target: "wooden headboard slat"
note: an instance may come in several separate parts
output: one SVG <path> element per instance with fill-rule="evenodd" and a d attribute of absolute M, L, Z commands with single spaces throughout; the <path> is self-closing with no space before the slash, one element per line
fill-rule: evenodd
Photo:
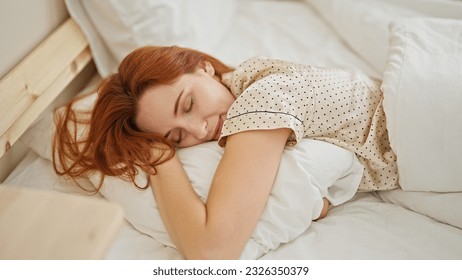
<path fill-rule="evenodd" d="M 0 82 L 0 158 L 48 106 L 62 91 L 83 69 L 91 60 L 91 55 L 86 38 L 72 19 L 68 19 L 36 48 L 9 73 Z"/>

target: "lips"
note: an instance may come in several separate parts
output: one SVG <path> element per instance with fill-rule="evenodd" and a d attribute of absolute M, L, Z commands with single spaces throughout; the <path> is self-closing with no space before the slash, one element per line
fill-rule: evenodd
<path fill-rule="evenodd" d="M 214 135 L 212 139 L 213 140 L 218 140 L 221 132 L 222 126 L 222 121 L 221 117 L 219 117 L 217 123 L 215 130 Z"/>

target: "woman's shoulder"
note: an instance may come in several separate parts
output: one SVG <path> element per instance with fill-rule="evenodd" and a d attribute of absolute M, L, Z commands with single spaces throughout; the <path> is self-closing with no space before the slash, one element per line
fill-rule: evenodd
<path fill-rule="evenodd" d="M 271 75 L 292 75 L 300 65 L 292 62 L 260 56 L 256 56 L 246 60 L 237 66 L 234 71 L 233 71 L 222 76 L 222 81 L 230 90 L 236 96 L 243 92 L 247 87 Z"/>
<path fill-rule="evenodd" d="M 279 59 L 270 58 L 263 56 L 254 56 L 240 63 L 236 69 L 253 69 L 258 70 L 264 68 L 279 66 L 280 67 L 292 67 L 298 64 L 296 63 Z"/>

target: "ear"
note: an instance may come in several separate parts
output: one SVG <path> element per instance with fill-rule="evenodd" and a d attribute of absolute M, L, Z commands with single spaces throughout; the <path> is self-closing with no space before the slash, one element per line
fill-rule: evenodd
<path fill-rule="evenodd" d="M 203 68 L 205 72 L 206 73 L 212 77 L 216 76 L 215 75 L 215 70 L 212 64 L 208 61 L 203 61 Z"/>

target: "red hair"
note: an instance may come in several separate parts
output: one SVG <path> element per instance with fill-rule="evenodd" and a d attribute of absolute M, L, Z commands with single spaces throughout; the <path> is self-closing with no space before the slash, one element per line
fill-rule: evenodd
<path fill-rule="evenodd" d="M 155 166 L 171 158 L 175 151 L 173 145 L 161 135 L 140 131 L 135 121 L 138 110 L 138 102 L 145 90 L 154 85 L 174 83 L 181 75 L 194 72 L 200 65 L 206 61 L 210 62 L 215 69 L 215 73 L 221 80 L 221 74 L 234 70 L 218 60 L 204 53 L 195 50 L 173 46 L 169 47 L 160 47 L 148 46 L 134 50 L 121 62 L 117 73 L 110 75 L 102 81 L 98 88 L 98 97 L 90 114 L 76 111 L 72 108 L 78 98 L 73 99 L 61 110 L 55 112 L 56 131 L 53 143 L 53 163 L 55 171 L 60 175 L 66 175 L 73 177 L 87 176 L 93 171 L 99 171 L 103 175 L 97 189 L 101 187 L 105 175 L 116 176 L 130 180 L 138 187 L 135 180 L 139 168 L 149 173 L 156 174 Z M 77 128 L 79 124 L 88 125 L 87 132 L 83 137 L 78 136 Z M 160 151 L 154 156 L 153 151 Z M 166 147 L 161 150 L 157 147 Z"/>

